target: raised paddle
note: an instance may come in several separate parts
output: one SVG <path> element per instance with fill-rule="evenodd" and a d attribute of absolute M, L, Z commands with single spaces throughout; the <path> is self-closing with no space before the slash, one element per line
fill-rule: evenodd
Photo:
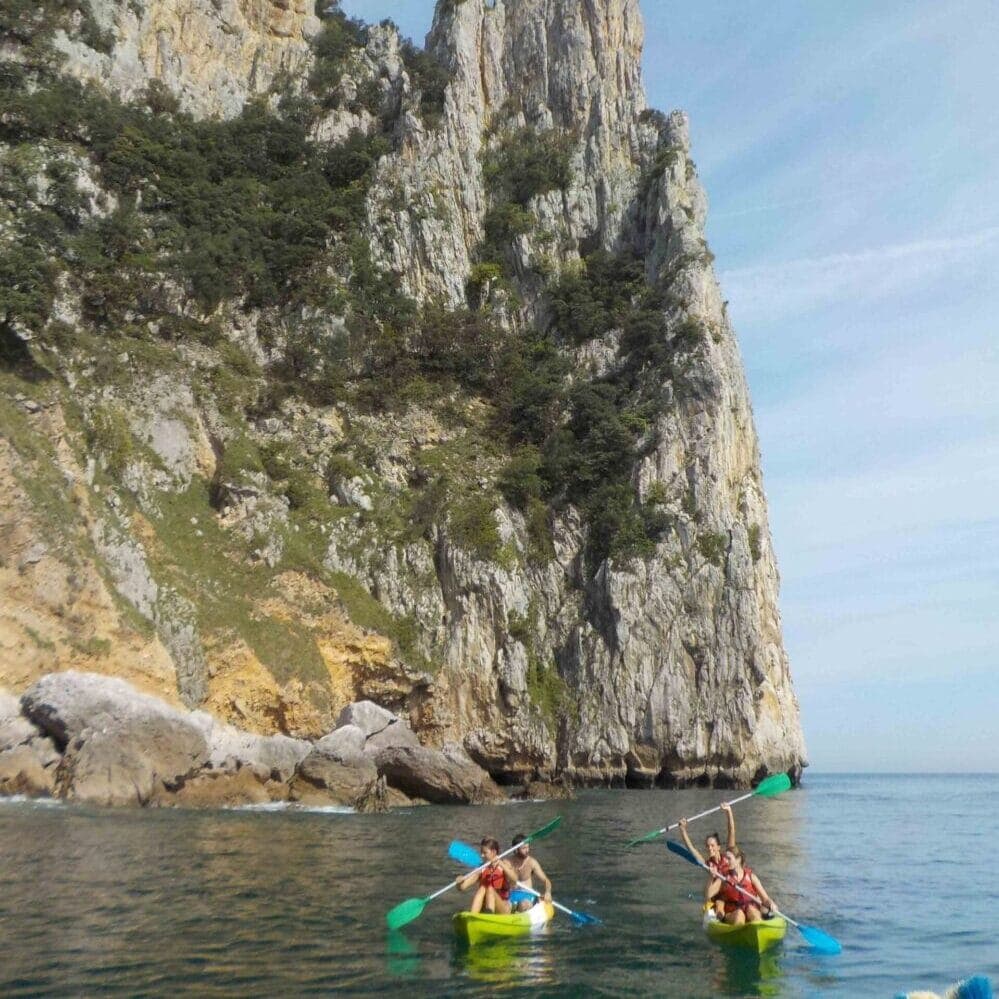
<path fill-rule="evenodd" d="M 386 914 L 386 922 L 390 930 L 397 930 L 416 919 L 421 915 L 427 904 L 455 886 L 455 882 L 451 881 L 448 885 L 431 895 L 421 898 L 410 898 L 400 903 Z M 561 816 L 558 816 L 545 826 L 527 836 L 523 842 L 531 842 L 545 837 L 555 830 L 561 822 Z M 505 856 L 517 849 L 518 844 L 498 855 L 497 859 Z M 482 863 L 477 870 L 481 871 L 488 865 Z"/>
<path fill-rule="evenodd" d="M 448 849 L 448 855 L 458 862 L 470 867 L 474 867 L 480 863 L 479 852 L 473 847 L 460 841 L 452 841 Z M 552 901 L 553 906 L 568 915 L 576 925 L 602 925 L 602 921 L 597 917 L 585 912 L 572 910 L 556 901 Z M 511 901 L 515 900 L 513 896 L 526 894 L 537 898 L 541 897 L 540 893 L 521 882 L 517 883 L 519 891 L 511 893 Z M 524 845 L 522 840 L 516 847 Z"/>
<path fill-rule="evenodd" d="M 839 954 L 842 949 L 840 944 L 836 939 L 817 928 L 800 924 L 782 912 L 779 913 L 787 922 L 796 927 L 803 938 L 812 948 L 821 953 L 831 955 Z M 764 905 L 760 899 L 740 886 L 733 880 L 711 870 L 706 864 L 702 863 L 682 844 L 669 840 L 665 844 L 670 851 L 690 863 L 707 871 L 713 876 L 725 881 L 745 896 L 753 901 L 763 909 Z"/>
<path fill-rule="evenodd" d="M 752 797 L 773 797 L 788 790 L 792 786 L 791 781 L 786 773 L 781 773 L 766 778 L 749 793 L 731 800 L 726 804 L 733 805 Z M 664 834 L 678 828 L 678 822 L 649 833 L 628 843 L 629 847 L 652 841 Z M 721 806 L 717 806 L 690 817 L 688 822 L 698 819 L 721 810 Z"/>

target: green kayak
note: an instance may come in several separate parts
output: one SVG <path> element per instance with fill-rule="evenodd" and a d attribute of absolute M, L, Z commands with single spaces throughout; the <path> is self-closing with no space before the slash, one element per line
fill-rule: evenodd
<path fill-rule="evenodd" d="M 452 917 L 455 932 L 459 939 L 470 945 L 493 939 L 506 938 L 525 935 L 545 926 L 554 916 L 554 908 L 550 904 L 538 903 L 525 912 L 520 912 L 503 915 L 484 913 L 459 912 Z"/>
<path fill-rule="evenodd" d="M 782 917 L 776 916 L 771 918 L 739 925 L 731 925 L 719 920 L 704 919 L 704 928 L 709 938 L 721 944 L 728 946 L 751 950 L 761 954 L 780 943 L 787 931 L 787 923 Z"/>

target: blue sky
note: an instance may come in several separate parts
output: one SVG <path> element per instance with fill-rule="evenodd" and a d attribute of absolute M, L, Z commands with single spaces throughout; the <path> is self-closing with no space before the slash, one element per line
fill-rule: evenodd
<path fill-rule="evenodd" d="M 647 90 L 651 106 L 689 111 L 695 160 L 710 200 L 708 234 L 751 384 L 782 584 L 781 612 L 812 763 L 816 770 L 999 770 L 999 244 L 999 5 L 989 0 L 855 0 L 707 0 L 685 3 L 645 0 Z M 399 4 L 354 0 L 344 8 L 371 21 L 389 17 L 420 42 L 433 16 L 429 0 Z"/>

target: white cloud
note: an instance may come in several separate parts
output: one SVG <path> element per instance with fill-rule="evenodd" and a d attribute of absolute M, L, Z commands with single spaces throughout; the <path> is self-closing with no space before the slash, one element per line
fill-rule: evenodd
<path fill-rule="evenodd" d="M 767 263 L 721 272 L 720 282 L 729 299 L 736 322 L 775 322 L 839 303 L 857 304 L 885 298 L 937 278 L 999 247 L 999 226 L 991 225 L 972 232 L 891 244 L 872 249 Z"/>

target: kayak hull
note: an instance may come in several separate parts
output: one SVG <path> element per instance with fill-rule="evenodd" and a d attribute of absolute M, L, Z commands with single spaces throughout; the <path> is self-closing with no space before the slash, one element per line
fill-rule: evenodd
<path fill-rule="evenodd" d="M 526 935 L 539 930 L 549 923 L 554 916 L 554 909 L 552 905 L 540 902 L 527 911 L 502 915 L 484 913 L 458 912 L 453 917 L 453 924 L 456 935 L 463 942 L 471 945 L 490 940 L 501 939 Z"/>
<path fill-rule="evenodd" d="M 705 931 L 710 939 L 724 946 L 753 951 L 760 954 L 778 945 L 786 935 L 787 923 L 783 918 L 777 916 L 769 919 L 740 925 L 732 925 L 716 920 L 706 920 L 704 924 Z"/>

